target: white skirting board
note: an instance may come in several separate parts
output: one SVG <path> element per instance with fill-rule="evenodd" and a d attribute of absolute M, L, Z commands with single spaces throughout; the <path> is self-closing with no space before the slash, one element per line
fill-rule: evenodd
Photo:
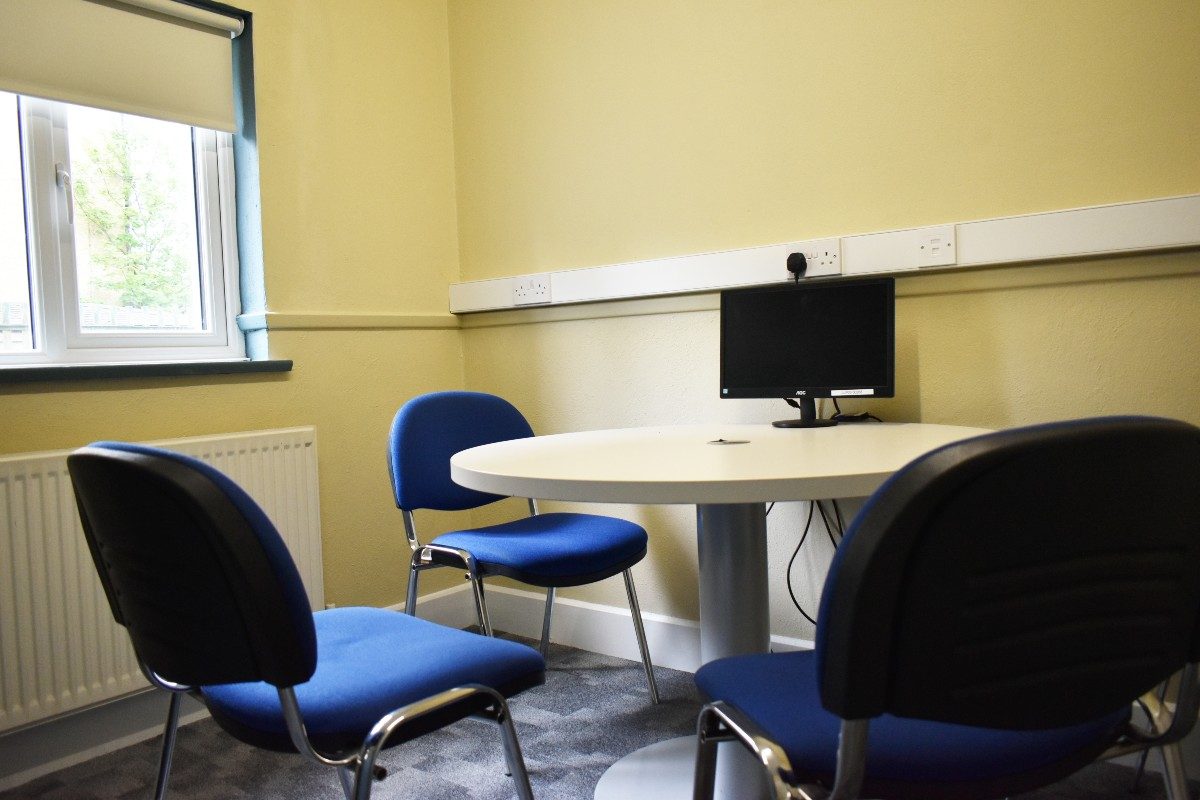
<path fill-rule="evenodd" d="M 149 689 L 83 710 L 0 735 L 0 792 L 4 792 L 49 774 L 160 736 L 165 722 L 168 699 L 165 693 L 156 689 Z M 209 712 L 196 701 L 185 695 L 182 701 L 180 727 L 209 717 Z"/>
<path fill-rule="evenodd" d="M 553 642 L 592 652 L 633 660 L 640 660 L 630 612 L 627 608 L 610 606 L 558 597 L 554 606 L 551 636 Z M 700 665 L 700 631 L 698 622 L 643 611 L 643 620 L 652 661 L 655 665 L 693 673 Z M 490 619 L 495 629 L 540 640 L 544 606 L 544 593 L 497 586 L 487 586 L 486 597 Z M 423 596 L 418 601 L 418 616 L 450 626 L 461 628 L 478 623 L 468 583 L 460 586 Z M 771 641 L 772 650 L 777 652 L 812 648 L 813 642 L 772 634 Z"/>

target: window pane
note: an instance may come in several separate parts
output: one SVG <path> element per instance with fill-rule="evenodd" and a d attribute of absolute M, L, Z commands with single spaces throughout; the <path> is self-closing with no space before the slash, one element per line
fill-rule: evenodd
<path fill-rule="evenodd" d="M 25 225 L 25 214 L 17 101 L 17 97 L 12 94 L 0 92 L 0 353 L 27 352 L 33 349 L 31 329 L 28 253 Z"/>
<path fill-rule="evenodd" d="M 196 215 L 196 198 L 191 130 L 188 126 L 76 106 L 68 106 L 68 128 L 75 201 L 75 246 L 81 332 L 195 332 L 204 330 Z"/>

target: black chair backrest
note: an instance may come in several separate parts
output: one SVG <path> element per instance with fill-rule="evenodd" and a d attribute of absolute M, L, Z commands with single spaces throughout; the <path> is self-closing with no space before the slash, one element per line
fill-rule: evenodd
<path fill-rule="evenodd" d="M 67 458 L 86 538 L 116 621 L 127 628 L 137 655 L 153 673 L 171 682 L 192 686 L 261 680 L 287 687 L 309 680 L 316 666 L 316 642 L 312 616 L 302 582 L 281 538 L 257 504 L 226 476 L 199 460 L 147 446 L 105 442 L 80 449 Z"/>
<path fill-rule="evenodd" d="M 882 713 L 988 727 L 1023 729 L 1058 727 L 1097 718 L 1122 707 L 1200 655 L 1200 429 L 1182 422 L 1153 418 L 1121 417 L 1066 422 L 1015 429 L 951 444 L 912 462 L 879 489 L 857 516 L 838 551 L 822 599 L 817 638 L 822 703 L 845 720 L 869 718 Z"/>

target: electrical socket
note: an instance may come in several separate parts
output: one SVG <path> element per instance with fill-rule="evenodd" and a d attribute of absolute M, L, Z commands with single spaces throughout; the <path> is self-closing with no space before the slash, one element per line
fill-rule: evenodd
<path fill-rule="evenodd" d="M 805 277 L 836 275 L 841 273 L 841 254 L 839 238 L 827 238 L 793 243 L 787 246 L 790 252 L 800 252 L 804 254 L 807 264 Z M 786 277 L 790 279 L 795 277 L 783 267 Z"/>
<path fill-rule="evenodd" d="M 514 306 L 541 304 L 551 303 L 551 274 L 521 276 L 513 279 L 512 288 L 512 301 Z"/>

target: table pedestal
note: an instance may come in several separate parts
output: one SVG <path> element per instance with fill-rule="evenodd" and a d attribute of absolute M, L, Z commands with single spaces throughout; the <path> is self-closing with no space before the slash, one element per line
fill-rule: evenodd
<path fill-rule="evenodd" d="M 705 663 L 728 656 L 768 652 L 770 632 L 767 563 L 767 536 L 764 504 L 706 504 L 697 507 L 697 539 L 698 543 L 700 624 L 701 628 L 700 661 Z"/>
<path fill-rule="evenodd" d="M 990 432 L 980 428 L 905 423 L 785 430 L 766 425 L 742 425 L 722 423 L 576 432 L 503 441 L 464 450 L 450 458 L 451 478 L 465 487 L 498 495 L 575 502 L 637 504 L 697 504 L 700 588 L 701 662 L 727 656 L 767 652 L 769 641 L 765 502 L 867 496 L 912 459 L 948 443 Z M 597 790 L 597 797 L 620 799 L 649 796 L 643 784 L 614 788 L 607 774 Z M 675 769 L 683 784 L 689 785 L 693 759 L 688 751 Z M 731 779 L 739 790 L 732 797 L 755 797 L 739 775 Z M 746 751 L 726 744 L 732 762 Z M 616 764 L 609 773 L 621 773 Z M 667 771 L 660 762 L 654 769 Z"/>
<path fill-rule="evenodd" d="M 758 503 L 739 504 L 705 504 L 697 506 L 700 620 L 700 655 L 702 664 L 726 656 L 768 652 L 770 636 L 765 505 Z M 595 789 L 595 800 L 623 800 L 636 797 L 652 797 L 656 800 L 685 800 L 691 797 L 695 755 L 695 735 L 656 743 L 622 758 L 606 771 Z M 760 768 L 750 754 L 739 746 L 719 746 L 716 798 L 739 798 L 767 797 L 767 785 Z"/>

